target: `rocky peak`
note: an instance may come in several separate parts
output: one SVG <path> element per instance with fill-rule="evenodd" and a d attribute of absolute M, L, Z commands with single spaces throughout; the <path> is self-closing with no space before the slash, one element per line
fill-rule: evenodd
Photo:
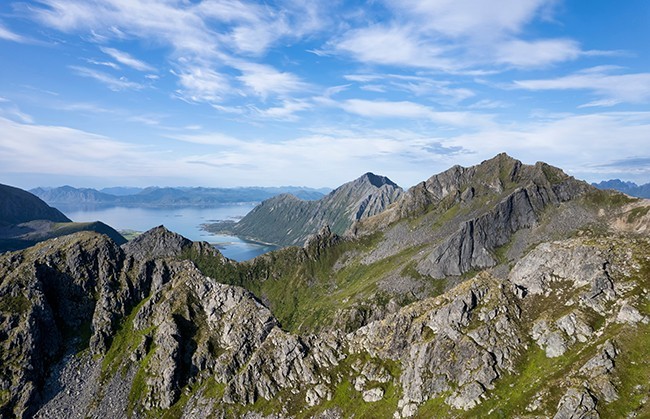
<path fill-rule="evenodd" d="M 192 245 L 191 241 L 180 235 L 170 231 L 161 225 L 146 232 L 125 244 L 122 247 L 126 254 L 133 256 L 139 260 L 154 258 L 169 257 L 179 256 L 183 250 L 189 249 Z"/>
<path fill-rule="evenodd" d="M 337 244 L 342 239 L 337 235 L 332 233 L 328 225 L 324 225 L 317 234 L 312 235 L 308 237 L 303 247 L 307 256 L 313 259 L 318 258 L 324 250 Z"/>
<path fill-rule="evenodd" d="M 393 182 L 387 177 L 374 174 L 370 172 L 367 172 L 355 181 L 353 182 L 362 183 L 368 183 L 377 188 L 381 188 L 382 186 L 387 185 L 394 188 L 398 188 L 399 186 Z"/>

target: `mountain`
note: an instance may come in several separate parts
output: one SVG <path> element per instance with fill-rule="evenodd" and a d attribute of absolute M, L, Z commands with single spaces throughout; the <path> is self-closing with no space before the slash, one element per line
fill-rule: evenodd
<path fill-rule="evenodd" d="M 34 220 L 47 220 L 55 222 L 71 222 L 66 216 L 56 209 L 49 206 L 40 199 L 32 194 L 18 188 L 0 184 L 0 226 L 4 226 L 14 224 L 18 224 Z"/>
<path fill-rule="evenodd" d="M 32 246 L 41 241 L 81 231 L 93 231 L 107 235 L 119 244 L 125 243 L 125 239 L 116 231 L 107 225 L 100 222 L 82 223 L 74 223 L 58 210 L 50 206 L 34 195 L 21 189 L 5 185 L 0 185 L 0 252 L 16 250 Z"/>
<path fill-rule="evenodd" d="M 77 189 L 67 185 L 60 187 L 47 189 L 41 188 L 32 189 L 30 192 L 37 196 L 46 202 L 56 204 L 70 203 L 91 204 L 96 204 L 113 203 L 117 200 L 115 196 L 100 192 L 94 189 L 86 188 Z"/>
<path fill-rule="evenodd" d="M 367 173 L 357 179 L 343 185 L 317 201 L 305 201 L 291 194 L 283 194 L 264 201 L 238 222 L 224 222 L 205 225 L 206 230 L 213 232 L 224 232 L 264 242 L 282 245 L 302 245 L 308 236 L 316 232 L 324 225 L 328 225 L 335 234 L 343 234 L 357 221 L 374 215 L 382 211 L 401 196 L 402 189 L 386 177 Z"/>
<path fill-rule="evenodd" d="M 650 198 L 650 183 L 642 185 L 638 185 L 633 182 L 625 182 L 618 179 L 611 179 L 613 180 L 603 181 L 599 183 L 592 183 L 592 185 L 600 189 L 611 189 L 619 191 L 627 194 L 631 196 L 642 198 Z"/>
<path fill-rule="evenodd" d="M 285 187 L 203 188 L 205 187 L 186 188 L 156 187 L 140 188 L 127 188 L 123 187 L 111 188 L 104 188 L 101 192 L 94 189 L 64 186 L 55 188 L 34 188 L 31 192 L 50 204 L 67 205 L 82 205 L 86 204 L 103 205 L 148 206 L 158 207 L 177 206 L 203 206 L 245 202 L 259 202 L 282 193 L 289 192 L 306 200 L 319 199 L 324 195 L 322 190 L 289 186 Z"/>
<path fill-rule="evenodd" d="M 102 234 L 83 232 L 46 241 L 22 251 L 0 255 L 0 417 L 239 417 L 258 418 L 551 417 L 555 418 L 650 417 L 650 356 L 650 203 L 612 191 L 601 191 L 546 164 L 526 165 L 504 154 L 472 167 L 454 167 L 409 189 L 383 211 L 360 220 L 343 236 L 324 226 L 300 247 L 286 247 L 241 264 L 227 259 L 206 243 L 194 243 L 160 226 L 121 246 Z"/>
<path fill-rule="evenodd" d="M 142 191 L 144 188 L 130 187 L 108 187 L 106 188 L 102 188 L 99 192 L 115 196 L 121 196 L 134 195 Z"/>

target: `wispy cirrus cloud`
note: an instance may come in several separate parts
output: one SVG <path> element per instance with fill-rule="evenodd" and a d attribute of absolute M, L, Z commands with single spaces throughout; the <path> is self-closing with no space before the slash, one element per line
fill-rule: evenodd
<path fill-rule="evenodd" d="M 105 85 L 110 89 L 114 91 L 131 90 L 139 90 L 144 88 L 145 86 L 136 82 L 130 81 L 124 77 L 118 78 L 109 74 L 85 67 L 77 66 L 70 66 L 70 69 L 80 76 L 90 78 L 98 81 Z"/>
<path fill-rule="evenodd" d="M 442 102 L 457 103 L 469 98 L 475 96 L 475 92 L 465 87 L 457 86 L 450 81 L 438 79 L 430 76 L 394 74 L 365 73 L 344 75 L 344 79 L 354 82 L 360 83 L 360 88 L 367 91 L 382 92 L 395 91 L 408 93 L 418 97 L 426 97 L 430 99 L 436 98 L 436 100 Z"/>
<path fill-rule="evenodd" d="M 620 103 L 650 103 L 650 73 L 613 74 L 614 71 L 621 70 L 620 68 L 608 66 L 609 67 L 597 67 L 584 70 L 565 76 L 547 79 L 518 80 L 513 82 L 513 87 L 533 91 L 556 90 L 586 90 L 601 98 L 583 105 L 583 107 L 598 106 L 610 106 Z"/>
<path fill-rule="evenodd" d="M 12 41 L 14 42 L 23 43 L 28 42 L 28 39 L 21 35 L 15 33 L 10 30 L 1 23 L 0 24 L 0 40 Z"/>
<path fill-rule="evenodd" d="M 153 67 L 143 61 L 135 58 L 126 52 L 120 51 L 114 48 L 104 47 L 100 47 L 101 51 L 110 56 L 118 62 L 122 64 L 135 69 L 139 71 L 148 72 L 154 72 L 155 70 Z"/>
<path fill-rule="evenodd" d="M 469 112 L 443 111 L 437 111 L 427 106 L 418 103 L 406 101 L 375 101 L 359 99 L 348 99 L 338 105 L 347 112 L 365 117 L 376 118 L 394 118 L 419 119 L 450 126 L 476 127 L 487 126 L 492 124 L 490 115 Z"/>

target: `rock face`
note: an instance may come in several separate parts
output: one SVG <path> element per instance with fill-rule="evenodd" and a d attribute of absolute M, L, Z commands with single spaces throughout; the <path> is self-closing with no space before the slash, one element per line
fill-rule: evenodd
<path fill-rule="evenodd" d="M 541 205 L 525 186 L 501 184 L 504 190 L 493 196 L 477 185 L 460 192 L 457 203 L 388 224 L 380 235 L 342 238 L 326 226 L 307 240 L 304 247 L 284 249 L 247 263 L 231 262 L 206 243 L 194 243 L 160 226 L 121 247 L 102 234 L 84 232 L 47 241 L 22 251 L 0 255 L 0 416 L 5 417 L 371 417 L 445 417 L 518 416 L 567 418 L 644 417 L 650 414 L 647 343 L 650 326 L 650 238 L 643 234 L 604 230 L 607 218 L 590 230 L 555 229 L 563 211 L 594 202 L 563 194 L 570 188 L 546 170 L 545 179 L 553 178 L 558 205 Z M 479 269 L 477 261 L 467 266 L 478 273 L 436 278 L 418 272 L 437 248 L 468 225 L 440 226 L 429 242 L 416 238 L 388 256 L 369 262 L 384 252 L 382 246 L 395 243 L 395 231 L 413 227 L 413 235 L 423 234 L 419 223 L 430 224 L 455 205 L 468 210 L 464 222 L 472 221 L 474 233 L 461 236 L 482 244 L 497 266 Z M 441 197 L 466 170 L 459 167 L 432 183 L 430 197 Z M 502 239 L 519 249 L 508 258 L 497 257 L 492 247 Z M 308 325 L 311 316 L 336 327 L 288 328 L 284 318 Z M 555 238 L 530 244 L 528 231 L 539 232 Z M 409 290 L 409 297 L 400 301 L 390 287 Z M 493 171 L 509 176 L 516 162 Z M 352 312 L 365 320 L 347 323 Z M 474 254 L 473 246 L 455 255 Z M 609 206 L 611 217 L 618 218 L 616 207 Z M 468 203 L 481 199 L 481 210 Z M 498 189 L 496 180 L 483 186 Z M 534 227 L 520 227 L 530 220 Z"/>
<path fill-rule="evenodd" d="M 314 234 L 326 224 L 335 234 L 342 235 L 348 231 L 354 222 L 380 213 L 401 196 L 402 189 L 385 177 L 367 173 L 354 181 L 344 184 L 324 197 L 316 201 L 304 201 L 290 194 L 284 194 L 264 201 L 237 223 L 214 224 L 209 227 L 210 231 L 225 231 L 267 242 L 283 245 L 302 245 L 308 236 Z"/>

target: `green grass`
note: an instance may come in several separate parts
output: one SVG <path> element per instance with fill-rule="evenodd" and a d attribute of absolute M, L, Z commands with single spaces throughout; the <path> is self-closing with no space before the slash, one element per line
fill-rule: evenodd
<path fill-rule="evenodd" d="M 618 380 L 617 390 L 619 395 L 619 399 L 608 404 L 598 405 L 602 417 L 630 417 L 629 414 L 636 413 L 635 417 L 644 418 L 650 417 L 650 400 L 647 400 L 650 393 L 650 357 L 648 353 L 650 346 L 650 325 L 639 324 L 635 327 L 626 326 L 624 330 L 616 337 L 616 343 L 620 350 L 615 362 L 614 373 Z M 642 402 L 645 397 L 646 401 Z"/>
<path fill-rule="evenodd" d="M 400 382 L 395 380 L 400 376 L 401 372 L 399 365 L 395 361 L 373 358 L 364 353 L 349 355 L 332 373 L 333 377 L 341 375 L 342 379 L 334 389 L 331 400 L 326 400 L 314 407 L 305 410 L 297 414 L 296 418 L 310 418 L 315 416 L 319 413 L 329 409 L 338 409 L 344 417 L 366 418 L 371 419 L 392 418 L 394 413 L 397 409 L 397 404 L 401 396 Z M 357 377 L 353 372 L 352 365 L 360 360 L 364 364 L 368 362 L 378 365 L 388 372 L 393 379 L 385 383 L 372 382 L 366 383 L 364 388 L 368 389 L 380 387 L 384 390 L 384 397 L 376 402 L 365 402 L 361 393 L 354 388 L 353 379 Z"/>
<path fill-rule="evenodd" d="M 110 347 L 102 361 L 102 379 L 106 379 L 116 374 L 126 358 L 130 356 L 136 349 L 145 337 L 153 331 L 153 329 L 140 330 L 136 331 L 133 327 L 133 321 L 136 315 L 143 305 L 148 301 L 150 297 L 144 299 L 136 306 L 132 309 L 130 313 L 122 322 L 120 327 L 114 336 Z"/>
<path fill-rule="evenodd" d="M 0 311 L 7 313 L 16 314 L 21 314 L 26 312 L 30 306 L 30 302 L 23 294 L 19 294 L 14 296 L 10 295 L 6 295 L 1 297 L 0 302 Z"/>
<path fill-rule="evenodd" d="M 247 263 L 235 265 L 224 263 L 220 260 L 209 255 L 200 255 L 191 251 L 185 253 L 183 257 L 192 260 L 203 273 L 221 282 L 245 287 L 269 305 L 275 316 L 286 330 L 294 332 L 314 332 L 330 324 L 332 317 L 337 310 L 355 307 L 361 308 L 373 305 L 387 304 L 389 300 L 378 291 L 377 283 L 388 274 L 399 270 L 412 259 L 420 248 L 411 248 L 392 256 L 371 264 L 363 264 L 353 258 L 342 269 L 335 271 L 334 266 L 340 258 L 350 254 L 359 255 L 374 248 L 381 238 L 381 234 L 376 234 L 355 241 L 345 240 L 334 246 L 322 250 L 319 256 L 313 259 L 304 254 L 302 250 L 297 248 L 287 248 L 271 253 Z"/>
<path fill-rule="evenodd" d="M 592 190 L 583 196 L 584 202 L 591 207 L 597 209 L 608 209 L 619 208 L 627 204 L 638 201 L 638 199 L 628 197 L 628 196 L 618 192 L 606 190 Z"/>
<path fill-rule="evenodd" d="M 646 206 L 644 207 L 637 207 L 628 212 L 627 219 L 627 223 L 632 223 L 647 215 L 650 210 L 650 206 Z"/>

